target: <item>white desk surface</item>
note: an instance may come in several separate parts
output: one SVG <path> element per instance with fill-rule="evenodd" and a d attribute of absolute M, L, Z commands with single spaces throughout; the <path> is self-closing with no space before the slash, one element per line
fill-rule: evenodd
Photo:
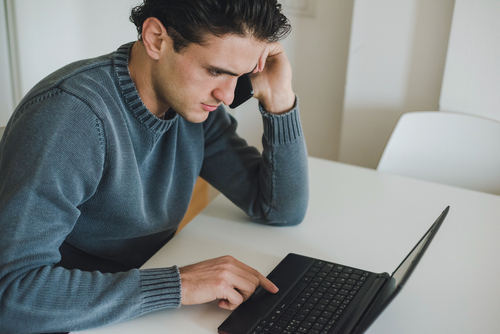
<path fill-rule="evenodd" d="M 498 333 L 500 329 L 500 241 L 500 196 L 456 188 L 382 173 L 372 170 L 318 159 L 310 158 L 310 201 L 307 215 L 302 224 L 294 227 L 271 227 L 254 224 L 237 208 L 221 195 L 215 200 L 180 233 L 145 264 L 144 268 L 176 265 L 181 266 L 228 254 L 254 267 L 266 275 L 290 251 L 376 272 L 392 272 L 447 205 L 452 207 L 440 230 L 405 287 L 367 332 L 372 334 L 429 333 Z M 213 303 L 163 310 L 123 323 L 87 331 L 85 333 L 131 333 L 216 333 L 217 326 L 230 314 Z"/>

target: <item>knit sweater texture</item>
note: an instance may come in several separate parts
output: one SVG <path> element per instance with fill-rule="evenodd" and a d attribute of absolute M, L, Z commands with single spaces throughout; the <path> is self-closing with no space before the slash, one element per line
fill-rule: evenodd
<path fill-rule="evenodd" d="M 0 144 L 0 333 L 32 333 L 74 331 L 124 321 L 159 309 L 179 307 L 181 302 L 181 284 L 179 271 L 175 263 L 156 269 L 139 269 L 156 251 L 172 238 L 187 209 L 197 177 L 201 176 L 250 216 L 256 222 L 278 226 L 299 224 L 304 217 L 308 201 L 307 156 L 299 115 L 298 102 L 293 110 L 283 115 L 268 114 L 260 107 L 264 128 L 262 153 L 250 146 L 236 134 L 237 123 L 222 106 L 210 114 L 205 122 L 198 124 L 188 122 L 178 115 L 166 121 L 155 117 L 143 104 L 128 71 L 129 43 L 108 55 L 71 64 L 46 77 L 28 93 L 13 113 Z"/>

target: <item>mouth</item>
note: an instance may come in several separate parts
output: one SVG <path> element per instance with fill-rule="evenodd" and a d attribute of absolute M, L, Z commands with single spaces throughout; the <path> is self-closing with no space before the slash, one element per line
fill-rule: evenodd
<path fill-rule="evenodd" d="M 209 105 L 202 103 L 201 104 L 203 109 L 209 112 L 211 112 L 215 111 L 218 107 L 218 105 Z"/>

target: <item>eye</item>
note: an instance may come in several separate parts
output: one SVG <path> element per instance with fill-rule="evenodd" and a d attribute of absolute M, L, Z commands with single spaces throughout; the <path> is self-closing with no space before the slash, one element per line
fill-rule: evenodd
<path fill-rule="evenodd" d="M 216 77 L 220 76 L 222 74 L 221 72 L 217 70 L 209 69 L 208 71 L 211 76 Z"/>

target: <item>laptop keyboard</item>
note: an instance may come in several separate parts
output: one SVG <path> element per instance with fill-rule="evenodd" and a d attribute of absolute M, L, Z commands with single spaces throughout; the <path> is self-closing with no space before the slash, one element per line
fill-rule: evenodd
<path fill-rule="evenodd" d="M 370 273 L 324 261 L 316 261 L 314 265 L 308 270 L 296 285 L 270 314 L 267 318 L 260 323 L 251 333 L 260 334 L 327 334 L 332 328 L 368 277 Z"/>

